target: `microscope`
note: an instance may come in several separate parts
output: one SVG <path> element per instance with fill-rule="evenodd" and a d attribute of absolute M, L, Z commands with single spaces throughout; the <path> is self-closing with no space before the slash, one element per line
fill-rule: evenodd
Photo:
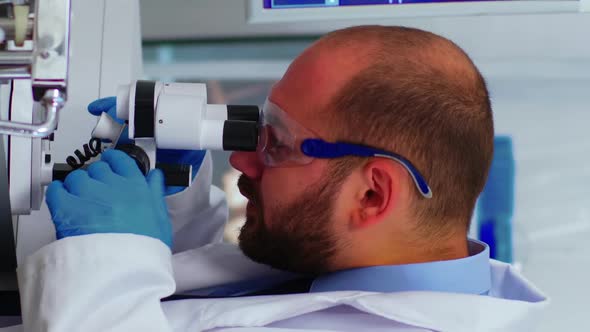
<path fill-rule="evenodd" d="M 188 83 L 168 83 L 140 80 L 142 68 L 139 0 L 99 0 L 94 1 L 72 0 L 14 0 L 0 2 L 0 135 L 0 220 L 0 327 L 18 325 L 20 309 L 16 272 L 17 262 L 55 239 L 53 227 L 46 207 L 43 203 L 45 187 L 53 180 L 63 179 L 73 170 L 87 166 L 107 147 L 122 150 L 133 158 L 144 174 L 155 168 L 162 169 L 168 186 L 190 186 L 192 179 L 191 165 L 162 164 L 157 162 L 158 149 L 209 150 L 230 150 L 253 151 L 257 147 L 259 108 L 255 106 L 207 104 L 206 84 Z M 86 112 L 86 105 L 96 98 L 117 95 L 117 117 L 123 125 L 105 113 L 97 120 Z M 91 136 L 88 144 L 69 158 L 68 154 Z"/>
<path fill-rule="evenodd" d="M 124 124 L 119 123 L 106 113 L 102 113 L 92 133 L 92 139 L 84 147 L 84 152 L 76 151 L 77 160 L 72 156 L 68 157 L 67 164 L 59 163 L 53 165 L 52 176 L 53 180 L 63 180 L 73 170 L 86 167 L 85 162 L 99 155 L 102 149 L 102 142 L 111 142 L 110 147 L 123 151 L 135 160 L 140 170 L 146 175 L 151 169 L 158 168 L 164 172 L 166 186 L 189 186 L 192 179 L 191 165 L 157 163 L 157 149 L 195 150 L 255 151 L 258 143 L 258 124 L 260 111 L 257 105 L 235 105 L 207 104 L 206 84 L 197 83 L 167 83 L 152 81 L 139 80 L 127 85 L 121 85 L 118 89 L 116 114 L 118 119 L 125 120 Z M 128 137 L 120 137 L 126 132 Z"/>
<path fill-rule="evenodd" d="M 16 258 L 12 216 L 14 211 L 25 205 L 29 207 L 40 205 L 43 197 L 42 178 L 43 152 L 48 146 L 51 135 L 57 126 L 59 114 L 67 101 L 68 85 L 70 27 L 70 0 L 25 1 L 0 1 L 0 97 L 4 102 L 0 108 L 0 134 L 4 134 L 0 143 L 0 307 L 0 316 L 15 315 L 19 312 L 17 286 L 14 276 L 16 267 Z"/>

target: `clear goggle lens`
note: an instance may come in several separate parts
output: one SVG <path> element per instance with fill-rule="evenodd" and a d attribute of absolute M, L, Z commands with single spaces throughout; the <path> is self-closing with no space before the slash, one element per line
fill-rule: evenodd
<path fill-rule="evenodd" d="M 315 135 L 293 120 L 282 110 L 275 104 L 267 100 L 265 103 L 262 111 L 259 144 L 257 151 L 260 158 L 263 163 L 268 166 L 290 166 L 309 164 L 314 158 L 306 156 L 301 150 L 301 144 L 304 139 L 314 137 Z"/>

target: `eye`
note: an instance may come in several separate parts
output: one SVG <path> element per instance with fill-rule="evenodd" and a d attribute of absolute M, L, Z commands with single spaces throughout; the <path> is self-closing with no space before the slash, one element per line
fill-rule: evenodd
<path fill-rule="evenodd" d="M 269 126 L 266 131 L 266 149 L 268 153 L 272 154 L 276 157 L 286 157 L 291 151 L 291 147 L 285 137 L 284 137 L 273 128 Z"/>
<path fill-rule="evenodd" d="M 285 141 L 275 134 L 271 132 L 270 133 L 268 136 L 269 141 L 268 142 L 269 147 L 274 149 L 287 148 L 289 147 L 287 146 L 289 145 L 285 144 Z"/>

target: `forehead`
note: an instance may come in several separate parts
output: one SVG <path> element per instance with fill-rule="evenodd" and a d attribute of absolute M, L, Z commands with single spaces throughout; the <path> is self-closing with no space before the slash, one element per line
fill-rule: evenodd
<path fill-rule="evenodd" d="M 313 46 L 294 60 L 280 81 L 274 85 L 269 96 L 270 100 L 286 112 L 293 119 L 305 127 L 321 135 L 328 133 L 323 122 L 330 109 L 330 101 L 357 71 L 360 67 L 346 49 L 331 49 L 324 47 Z"/>

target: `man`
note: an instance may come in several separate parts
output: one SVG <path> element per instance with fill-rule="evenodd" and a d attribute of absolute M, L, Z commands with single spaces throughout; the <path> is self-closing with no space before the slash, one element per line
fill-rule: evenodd
<path fill-rule="evenodd" d="M 172 228 L 167 215 L 186 221 L 190 207 L 173 212 L 166 210 L 161 172 L 153 171 L 145 178 L 130 159 L 118 151 L 108 151 L 86 171 L 75 172 L 63 183 L 52 183 L 46 196 L 60 240 L 37 252 L 18 270 L 23 296 L 23 317 L 27 331 L 46 330 L 120 331 L 143 330 L 245 331 L 267 329 L 429 331 L 531 331 L 538 311 L 547 303 L 546 298 L 507 265 L 489 260 L 487 245 L 466 238 L 476 198 L 484 186 L 493 151 L 493 129 L 491 108 L 484 80 L 467 55 L 451 42 L 433 34 L 409 28 L 368 26 L 336 31 L 321 39 L 297 58 L 271 92 L 263 110 L 260 147 L 256 153 L 235 152 L 230 163 L 244 174 L 237 185 L 248 199 L 247 220 L 239 236 L 241 251 L 261 266 L 247 259 L 227 245 L 210 245 L 181 252 L 171 258 Z M 197 288 L 211 295 L 242 297 L 159 302 L 174 292 L 194 295 Z M 191 197 L 198 198 L 201 193 L 191 187 L 176 196 L 189 206 Z"/>

